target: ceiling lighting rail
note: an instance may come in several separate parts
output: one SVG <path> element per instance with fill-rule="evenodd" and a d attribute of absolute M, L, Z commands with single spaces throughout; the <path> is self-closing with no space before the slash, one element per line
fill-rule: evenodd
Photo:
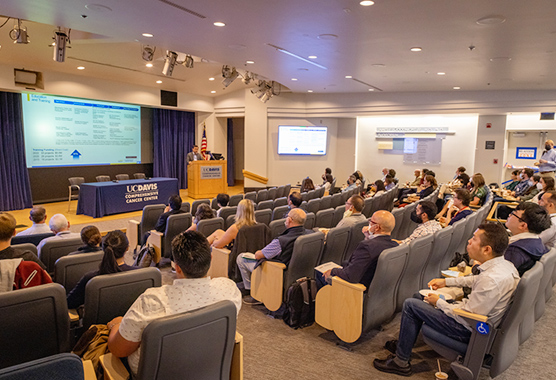
<path fill-rule="evenodd" d="M 10 30 L 9 35 L 10 39 L 11 39 L 15 42 L 13 43 L 22 44 L 28 44 L 29 42 L 27 31 L 26 27 L 22 25 L 21 20 L 22 19 L 17 19 L 17 21 L 14 25 L 13 29 Z"/>
<path fill-rule="evenodd" d="M 328 70 L 326 69 L 328 68 L 315 62 L 300 56 L 285 49 L 275 45 L 268 43 L 267 44 L 267 45 L 274 48 L 278 51 L 300 60 L 306 63 L 308 63 L 324 70 Z"/>
<path fill-rule="evenodd" d="M 53 53 L 53 60 L 60 63 L 65 61 L 66 47 L 70 47 L 69 44 L 71 44 L 70 38 L 71 28 L 66 32 L 63 28 L 59 27 L 54 31 L 53 40 L 54 40 L 53 47 L 54 48 Z"/>
<path fill-rule="evenodd" d="M 364 85 L 370 88 L 372 88 L 378 91 L 380 91 L 382 92 L 383 90 L 375 86 L 360 80 L 355 78 L 347 78 Z"/>

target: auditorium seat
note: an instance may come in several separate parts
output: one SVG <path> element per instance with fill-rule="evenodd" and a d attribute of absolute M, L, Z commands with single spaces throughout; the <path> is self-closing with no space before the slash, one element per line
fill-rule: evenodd
<path fill-rule="evenodd" d="M 18 236 L 14 236 L 11 241 L 11 245 L 30 243 L 36 246 L 45 238 L 50 237 L 55 235 L 55 234 L 51 232 L 49 233 L 38 234 L 26 235 Z"/>
<path fill-rule="evenodd" d="M 202 234 L 206 237 L 210 236 L 213 232 L 219 229 L 225 230 L 224 229 L 224 219 L 220 218 L 213 218 L 209 219 L 205 219 L 201 220 L 197 223 L 197 231 Z"/>
<path fill-rule="evenodd" d="M 69 179 L 68 177 L 69 184 L 68 188 L 69 192 L 68 203 L 68 213 L 70 210 L 71 200 L 74 199 L 78 199 L 80 189 L 80 185 L 85 182 L 85 178 L 83 177 L 70 177 Z M 76 192 L 76 194 L 73 193 Z"/>
<path fill-rule="evenodd" d="M 146 179 L 146 177 L 145 173 L 134 173 L 134 175 L 133 175 L 135 179 Z"/>
<path fill-rule="evenodd" d="M 195 200 L 191 205 L 191 214 L 194 215 L 196 214 L 197 209 L 200 204 L 206 204 L 210 206 L 211 200 L 209 199 L 198 199 L 200 200 Z"/>
<path fill-rule="evenodd" d="M 498 327 L 494 327 L 489 321 L 488 317 L 467 312 L 460 309 L 454 309 L 454 313 L 466 320 L 470 325 L 474 326 L 469 344 L 459 342 L 439 333 L 425 324 L 422 329 L 422 335 L 425 343 L 451 362 L 451 368 L 459 379 L 476 380 L 484 363 L 485 354 L 493 360 L 488 365 L 490 377 L 494 378 L 506 370 L 517 358 L 519 346 L 519 328 L 527 312 L 534 307 L 535 297 L 542 278 L 543 270 L 541 262 L 537 262 L 533 268 L 526 272 L 521 278 L 513 295 L 513 299 L 506 311 Z"/>
<path fill-rule="evenodd" d="M 72 252 L 76 251 L 77 249 L 83 245 L 83 243 L 80 237 L 74 238 L 68 238 L 52 240 L 48 241 L 43 245 L 39 254 L 39 259 L 44 263 L 47 268 L 47 272 L 52 275 L 54 272 L 55 267 L 55 263 L 59 258 L 67 255 Z"/>
<path fill-rule="evenodd" d="M 111 274 L 101 275 L 92 278 L 87 284 L 85 292 L 85 299 L 83 319 L 83 331 L 85 331 L 93 324 L 106 324 L 114 318 L 119 316 L 123 316 L 136 299 L 148 288 L 161 286 L 161 273 L 157 268 L 151 267 Z"/>
<path fill-rule="evenodd" d="M 337 193 L 332 196 L 331 203 L 331 207 L 334 208 L 345 205 L 345 201 L 342 201 L 342 193 Z"/>
<path fill-rule="evenodd" d="M 268 190 L 268 199 L 272 200 L 276 199 L 277 195 L 277 187 L 273 187 L 269 189 Z"/>
<path fill-rule="evenodd" d="M 267 189 L 262 189 L 257 192 L 256 201 L 256 203 L 259 203 L 263 201 L 267 201 L 269 198 Z"/>
<path fill-rule="evenodd" d="M 243 194 L 237 194 L 231 196 L 229 201 L 228 206 L 237 206 L 239 203 L 243 198 Z"/>
<path fill-rule="evenodd" d="M 118 174 L 115 176 L 118 181 L 127 180 L 131 179 L 130 178 L 128 174 Z"/>
<path fill-rule="evenodd" d="M 332 226 L 335 227 L 342 219 L 345 212 L 345 206 L 343 205 L 339 205 L 341 206 L 337 206 L 334 210 L 334 214 L 333 217 Z"/>
<path fill-rule="evenodd" d="M 283 206 L 275 207 L 273 211 L 272 220 L 275 220 L 284 218 L 284 216 L 289 210 L 289 206 L 285 205 Z"/>
<path fill-rule="evenodd" d="M 366 219 L 357 223 L 351 227 L 350 239 L 343 258 L 343 261 L 348 261 L 355 250 L 361 241 L 365 240 L 365 237 L 362 231 L 362 228 L 369 225 L 369 223 Z"/>
<path fill-rule="evenodd" d="M 373 215 L 371 213 L 372 205 L 374 198 L 372 197 L 370 198 L 365 198 L 364 201 L 364 206 L 362 212 L 362 213 L 365 217 L 369 218 Z"/>
<path fill-rule="evenodd" d="M 219 215 L 225 222 L 225 228 L 226 230 L 232 224 L 228 225 L 227 223 L 227 220 L 228 216 L 233 215 L 234 217 L 237 212 L 237 206 L 229 206 L 222 208 L 220 211 L 220 215 Z"/>
<path fill-rule="evenodd" d="M 235 223 L 235 213 L 231 215 L 228 215 L 225 221 L 225 228 L 226 230 Z"/>
<path fill-rule="evenodd" d="M 262 210 L 267 209 L 272 210 L 274 206 L 274 201 L 272 200 L 264 200 L 266 201 L 262 201 L 256 204 L 256 210 Z"/>
<path fill-rule="evenodd" d="M 330 209 L 328 208 L 334 208 L 331 206 L 332 196 L 328 195 L 329 196 L 324 196 L 320 198 L 320 206 L 319 204 L 320 210 Z"/>
<path fill-rule="evenodd" d="M 161 380 L 186 378 L 191 379 L 203 379 L 226 380 L 242 378 L 242 346 L 234 349 L 237 341 L 242 341 L 241 336 L 236 335 L 236 307 L 231 301 L 225 300 L 195 310 L 159 318 L 149 323 L 142 333 L 141 350 L 137 376 L 132 377 L 137 380 Z M 110 353 L 101 357 L 100 361 L 105 373 L 109 374 L 127 372 L 120 360 Z M 184 344 L 184 342 L 194 342 L 194 344 Z"/>
<path fill-rule="evenodd" d="M 334 210 L 330 208 L 329 209 L 321 210 L 316 213 L 315 227 L 324 228 L 330 228 L 334 227 L 333 224 Z"/>
<path fill-rule="evenodd" d="M 315 226 L 315 214 L 311 212 L 307 212 L 306 215 L 306 220 L 304 225 L 305 229 L 312 230 Z"/>
<path fill-rule="evenodd" d="M 126 231 L 126 235 L 129 242 L 130 249 L 135 249 L 137 245 L 141 245 L 143 238 L 147 232 L 153 230 L 159 217 L 163 212 L 166 206 L 163 204 L 157 204 L 153 205 L 148 205 L 143 208 L 141 220 L 140 222 L 132 219 L 128 221 L 128 225 Z"/>
<path fill-rule="evenodd" d="M 219 209 L 218 203 L 216 198 L 213 198 L 211 201 L 210 205 L 211 209 L 215 210 L 215 211 Z"/>
<path fill-rule="evenodd" d="M 291 259 L 288 268 L 282 263 L 270 261 L 265 261 L 252 272 L 252 281 L 251 296 L 255 299 L 264 303 L 265 307 L 271 311 L 275 311 L 279 309 L 282 303 L 284 294 L 290 286 L 298 279 L 304 277 L 312 277 L 314 274 L 314 268 L 317 264 L 322 253 L 324 242 L 324 234 L 321 232 L 314 232 L 314 233 L 303 235 L 296 239 Z"/>
<path fill-rule="evenodd" d="M 273 239 L 278 237 L 280 235 L 286 230 L 285 221 L 287 219 L 277 219 L 272 221 L 269 225 L 269 227 L 271 231 L 271 236 Z"/>
<path fill-rule="evenodd" d="M 316 214 L 320 209 L 320 199 L 311 199 L 308 201 L 307 208 L 307 212 L 310 212 Z"/>
<path fill-rule="evenodd" d="M 67 294 L 71 291 L 83 276 L 87 273 L 98 270 L 104 255 L 104 251 L 97 251 L 99 252 L 83 253 L 61 257 L 56 261 L 53 281 L 62 285 L 65 289 Z"/>
<path fill-rule="evenodd" d="M 405 208 L 397 208 L 392 211 L 395 221 L 395 226 L 391 233 L 391 237 L 394 239 L 401 240 L 405 238 L 400 233 L 403 229 L 403 220 L 404 216 Z"/>
<path fill-rule="evenodd" d="M 20 364 L 0 370 L 0 380 L 37 380 L 41 379 L 56 380 L 97 380 L 91 361 L 82 361 L 77 355 L 69 353 L 61 353 Z"/>
<path fill-rule="evenodd" d="M 55 283 L 47 284 L 0 294 L 0 319 L 4 327 L 0 331 L 0 341 L 4 345 L 0 359 L 0 368 L 4 368 L 60 353 L 71 351 L 69 330 L 70 326 L 65 292 L 62 286 Z"/>
<path fill-rule="evenodd" d="M 11 247 L 22 251 L 30 251 L 34 253 L 36 256 L 38 253 L 37 246 L 33 244 L 29 243 L 23 243 L 21 244 L 11 244 Z"/>
<path fill-rule="evenodd" d="M 182 204 L 180 208 L 180 210 L 186 213 L 189 213 L 191 210 L 191 204 L 188 202 L 182 202 Z"/>
<path fill-rule="evenodd" d="M 343 258 L 349 242 L 351 232 L 351 228 L 348 226 L 343 227 L 339 227 L 331 228 L 328 232 L 326 236 L 326 241 L 324 246 L 323 253 L 319 261 L 319 265 L 325 263 L 330 262 L 334 262 L 339 265 L 343 264 L 342 263 L 342 258 Z"/>
<path fill-rule="evenodd" d="M 165 232 L 161 233 L 155 230 L 152 230 L 148 238 L 147 243 L 155 248 L 155 256 L 153 259 L 155 263 L 158 263 L 162 257 L 169 258 L 171 257 L 171 242 L 176 236 L 185 231 L 192 225 L 192 215 L 189 213 L 178 214 L 170 215 L 167 220 L 166 225 Z"/>
<path fill-rule="evenodd" d="M 288 197 L 289 197 L 291 190 L 291 184 L 287 184 L 286 186 L 285 184 L 283 196 Z"/>
<path fill-rule="evenodd" d="M 277 198 L 274 200 L 273 207 L 274 208 L 282 206 L 287 206 L 287 197 L 280 197 L 282 198 Z"/>
<path fill-rule="evenodd" d="M 257 192 L 253 191 L 251 192 L 249 192 L 245 193 L 244 198 L 244 199 L 248 199 L 255 203 L 256 203 L 257 197 Z"/>
<path fill-rule="evenodd" d="M 111 181 L 111 180 L 110 176 L 106 175 L 100 175 L 95 177 L 97 182 L 107 182 Z"/>
<path fill-rule="evenodd" d="M 409 249 L 406 244 L 383 251 L 379 256 L 374 277 L 367 291 L 364 285 L 350 283 L 336 276 L 332 277 L 332 285 L 322 287 L 317 294 L 315 306 L 315 322 L 323 327 L 334 332 L 338 338 L 347 343 L 353 343 L 364 333 L 377 328 L 392 318 L 396 312 L 395 298 L 397 285 L 402 277 L 404 266 Z"/>
<path fill-rule="evenodd" d="M 255 219 L 258 223 L 262 223 L 268 226 L 272 220 L 272 210 L 268 209 L 265 209 L 261 210 L 256 210 L 254 213 Z"/>
<path fill-rule="evenodd" d="M 432 279 L 441 277 L 441 271 L 448 269 L 448 266 L 442 268 L 440 264 L 443 260 L 444 256 L 451 256 L 448 250 L 452 237 L 453 232 L 453 228 L 451 225 L 433 233 L 434 238 L 432 247 L 429 255 L 427 259 L 421 275 L 421 285 L 420 289 L 426 289 L 428 286 L 428 282 Z"/>

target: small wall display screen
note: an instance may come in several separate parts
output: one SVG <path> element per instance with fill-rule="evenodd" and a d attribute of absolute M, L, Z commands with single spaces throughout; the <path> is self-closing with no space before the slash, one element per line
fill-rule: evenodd
<path fill-rule="evenodd" d="M 141 163 L 141 106 L 104 102 L 100 101 L 39 94 L 23 93 L 22 98 L 26 159 L 28 167 L 40 167 L 94 165 L 134 164 Z"/>
<path fill-rule="evenodd" d="M 278 133 L 278 154 L 283 155 L 326 155 L 327 139 L 327 126 L 284 126 L 280 125 Z"/>

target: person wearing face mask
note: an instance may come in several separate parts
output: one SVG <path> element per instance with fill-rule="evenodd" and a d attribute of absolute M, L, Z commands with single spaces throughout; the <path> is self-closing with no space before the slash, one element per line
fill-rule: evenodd
<path fill-rule="evenodd" d="M 524 168 L 526 169 L 523 169 L 520 175 L 521 180 L 519 184 L 516 186 L 514 191 L 512 191 L 511 195 L 515 197 L 521 196 L 524 195 L 531 185 L 530 180 L 534 173 L 533 169 L 528 168 Z"/>
<path fill-rule="evenodd" d="M 543 176 L 547 176 L 554 177 L 556 168 L 556 151 L 552 148 L 554 148 L 554 142 L 548 138 L 545 143 L 545 149 L 539 161 L 534 164 L 539 167 L 539 173 Z"/>
<path fill-rule="evenodd" d="M 370 285 L 375 273 L 379 257 L 384 250 L 398 246 L 398 243 L 391 239 L 390 233 L 395 228 L 395 218 L 390 212 L 382 210 L 374 213 L 369 220 L 369 226 L 365 228 L 366 233 L 370 238 L 360 242 L 346 265 L 342 268 L 334 268 L 323 273 L 322 276 L 317 275 L 317 285 L 319 288 L 330 283 L 333 276 L 337 276 L 351 283 L 359 283 L 368 288 Z"/>
<path fill-rule="evenodd" d="M 366 220 L 366 217 L 361 213 L 363 209 L 364 205 L 364 199 L 359 195 L 354 195 L 348 199 L 345 205 L 345 211 L 343 219 L 340 221 L 336 227 L 351 227 L 360 222 Z"/>
<path fill-rule="evenodd" d="M 529 189 L 521 196 L 517 197 L 518 202 L 519 201 L 528 201 L 534 198 L 539 193 L 542 188 L 542 184 L 540 183 L 541 179 L 540 175 L 536 174 L 529 179 Z"/>
<path fill-rule="evenodd" d="M 419 224 L 419 225 L 408 238 L 398 242 L 401 244 L 408 244 L 416 238 L 431 234 L 442 229 L 442 227 L 439 222 L 434 219 L 437 213 L 437 207 L 433 202 L 427 201 L 422 201 L 417 206 L 415 211 L 411 215 L 411 220 Z"/>

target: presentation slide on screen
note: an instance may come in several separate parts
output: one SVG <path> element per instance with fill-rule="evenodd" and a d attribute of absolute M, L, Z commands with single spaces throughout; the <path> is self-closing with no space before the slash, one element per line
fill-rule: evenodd
<path fill-rule="evenodd" d="M 278 147 L 278 154 L 316 155 L 326 155 L 327 135 L 327 127 L 317 126 L 279 126 Z"/>
<path fill-rule="evenodd" d="M 138 106 L 48 95 L 23 93 L 22 98 L 24 131 L 27 167 L 34 167 L 124 164 L 141 163 L 141 108 Z"/>

